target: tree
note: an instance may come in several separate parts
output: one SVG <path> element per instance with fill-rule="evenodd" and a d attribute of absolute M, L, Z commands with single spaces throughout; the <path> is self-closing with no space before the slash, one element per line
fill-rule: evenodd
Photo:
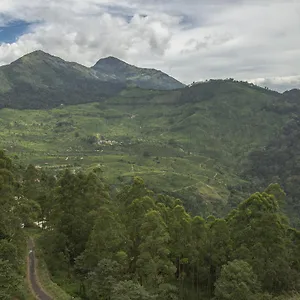
<path fill-rule="evenodd" d="M 130 280 L 128 281 L 122 281 L 117 284 L 113 287 L 112 295 L 110 299 L 113 300 L 155 300 L 157 296 L 153 295 L 149 295 L 151 294 L 145 290 L 140 284 Z"/>
<path fill-rule="evenodd" d="M 127 207 L 136 199 L 141 198 L 147 196 L 153 196 L 153 192 L 146 188 L 145 184 L 142 178 L 138 177 L 134 177 L 131 185 L 124 186 L 117 196 L 117 200 L 122 207 Z"/>
<path fill-rule="evenodd" d="M 140 253 L 137 260 L 137 272 L 141 285 L 145 286 L 150 291 L 156 291 L 163 284 L 169 281 L 174 276 L 176 269 L 169 258 L 170 251 L 168 248 L 168 243 L 170 239 L 167 229 L 167 227 L 158 211 L 152 210 L 145 214 L 144 220 L 141 226 L 140 231 L 141 242 L 139 248 Z"/>
<path fill-rule="evenodd" d="M 118 218 L 117 213 L 112 211 L 108 206 L 102 206 L 97 213 L 97 218 L 95 224 L 91 233 L 85 250 L 84 257 L 85 263 L 90 267 L 95 266 L 100 259 L 106 258 L 110 259 L 114 259 L 116 254 L 121 249 L 125 249 L 127 238 L 125 229 Z"/>
<path fill-rule="evenodd" d="M 247 261 L 253 268 L 254 272 L 258 275 L 264 289 L 270 292 L 281 292 L 288 289 L 289 285 L 290 262 L 290 257 L 289 250 L 291 241 L 288 236 L 288 223 L 286 218 L 281 212 L 277 201 L 273 195 L 264 192 L 254 194 L 248 199 L 244 201 L 229 215 L 228 220 L 234 247 L 233 258 L 240 259 Z"/>
<path fill-rule="evenodd" d="M 129 268 L 131 273 L 135 273 L 136 269 L 136 262 L 140 253 L 139 247 L 141 243 L 141 233 L 140 229 L 144 221 L 145 214 L 151 210 L 156 208 L 155 204 L 154 199 L 148 196 L 143 196 L 145 197 L 137 198 L 127 207 L 126 207 L 124 216 L 122 218 L 127 230 L 129 239 L 128 253 L 130 260 L 130 264 Z"/>
<path fill-rule="evenodd" d="M 230 262 L 222 267 L 221 274 L 215 284 L 215 298 L 218 300 L 253 300 L 257 299 L 256 296 L 260 291 L 260 286 L 257 277 L 254 273 L 251 266 L 246 262 L 242 260 L 235 260 Z"/>
<path fill-rule="evenodd" d="M 103 205 L 109 202 L 109 196 L 107 192 L 106 187 L 103 183 L 101 178 L 94 172 L 86 174 L 80 172 L 77 174 L 72 174 L 70 170 L 66 170 L 58 182 L 58 186 L 55 192 L 55 198 L 53 203 L 53 207 L 49 222 L 55 233 L 65 235 L 67 239 L 65 253 L 69 255 L 71 264 L 73 264 L 76 257 L 81 254 L 84 250 L 95 221 L 97 214 L 97 210 Z"/>
<path fill-rule="evenodd" d="M 168 229 L 170 236 L 170 242 L 171 258 L 177 269 L 176 276 L 180 282 L 180 290 L 181 296 L 183 293 L 185 280 L 186 276 L 186 272 L 185 267 L 189 262 L 189 254 L 191 250 L 191 236 L 192 238 L 191 229 L 191 218 L 189 214 L 185 210 L 183 206 L 178 204 L 173 207 L 169 210 Z"/>
<path fill-rule="evenodd" d="M 0 299 L 5 300 L 9 300 L 14 299 L 14 298 L 20 291 L 20 285 L 21 281 L 20 277 L 16 272 L 14 267 L 6 260 L 4 260 L 0 259 Z"/>
<path fill-rule="evenodd" d="M 190 261 L 192 272 L 192 283 L 194 284 L 197 297 L 199 298 L 200 288 L 199 284 L 201 279 L 199 275 L 201 266 L 203 266 L 206 253 L 207 233 L 207 229 L 206 224 L 204 219 L 198 216 L 197 216 L 192 219 L 191 226 L 192 235 L 189 261 Z"/>
<path fill-rule="evenodd" d="M 111 299 L 112 290 L 117 283 L 120 279 L 120 265 L 116 262 L 112 260 L 108 259 L 102 259 L 98 264 L 94 271 L 89 273 L 87 281 L 87 295 L 89 299 L 102 300 L 107 300 Z"/>
<path fill-rule="evenodd" d="M 222 266 L 227 263 L 230 259 L 232 244 L 229 228 L 227 222 L 223 219 L 217 219 L 211 216 L 207 219 L 207 236 L 205 248 L 204 266 L 205 266 L 204 272 L 207 274 L 207 284 L 208 294 L 212 296 L 214 284 L 220 273 Z"/>
<path fill-rule="evenodd" d="M 1 206 L 0 215 L 0 239 L 5 238 L 9 240 L 13 238 L 20 229 L 21 221 L 15 209 L 18 207 L 18 199 L 16 189 L 16 184 L 15 177 L 12 171 L 12 163 L 10 159 L 5 156 L 3 151 L 0 151 L 0 208 Z"/>

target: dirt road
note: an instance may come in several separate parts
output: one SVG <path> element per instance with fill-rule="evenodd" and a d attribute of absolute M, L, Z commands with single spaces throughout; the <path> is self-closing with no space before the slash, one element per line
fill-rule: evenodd
<path fill-rule="evenodd" d="M 54 300 L 46 294 L 42 289 L 38 282 L 36 274 L 36 261 L 34 249 L 34 244 L 32 239 L 30 239 L 28 245 L 29 252 L 28 257 L 28 276 L 30 283 L 31 287 L 37 298 L 37 299 L 42 300 Z"/>

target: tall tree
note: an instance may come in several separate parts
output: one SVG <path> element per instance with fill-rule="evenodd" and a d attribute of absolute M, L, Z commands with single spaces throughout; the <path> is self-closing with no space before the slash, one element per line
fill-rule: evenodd
<path fill-rule="evenodd" d="M 55 194 L 55 201 L 51 216 L 50 217 L 50 225 L 54 229 L 54 233 L 63 234 L 67 238 L 65 251 L 67 252 L 70 258 L 70 263 L 73 263 L 76 257 L 83 252 L 90 233 L 93 227 L 97 212 L 100 206 L 106 204 L 108 201 L 108 196 L 106 188 L 101 179 L 96 173 L 92 172 L 88 174 L 79 173 L 77 174 L 72 174 L 70 170 L 66 170 L 58 182 L 58 187 Z"/>
<path fill-rule="evenodd" d="M 207 219 L 207 235 L 205 251 L 206 251 L 205 258 L 205 268 L 207 276 L 207 290 L 210 297 L 213 293 L 213 290 L 215 282 L 219 275 L 221 270 L 221 267 L 225 264 L 230 260 L 231 251 L 232 247 L 232 243 L 228 226 L 224 219 L 217 219 L 211 216 Z"/>
<path fill-rule="evenodd" d="M 273 195 L 264 192 L 254 194 L 248 199 L 243 202 L 229 215 L 228 220 L 231 230 L 231 234 L 234 244 L 234 249 L 233 258 L 242 259 L 249 263 L 253 268 L 254 272 L 258 275 L 264 289 L 271 292 L 279 292 L 288 289 L 288 273 L 290 269 L 289 264 L 289 253 L 290 241 L 288 237 L 288 224 L 287 220 L 281 212 L 277 201 Z"/>
<path fill-rule="evenodd" d="M 158 211 L 152 210 L 145 214 L 144 220 L 141 226 L 140 231 L 141 243 L 139 247 L 139 254 L 136 265 L 137 265 L 137 272 L 141 285 L 145 286 L 147 290 L 154 292 L 158 290 L 162 285 L 170 280 L 174 276 L 176 269 L 169 258 L 170 252 L 168 245 L 170 238 L 167 229 L 167 227 Z"/>

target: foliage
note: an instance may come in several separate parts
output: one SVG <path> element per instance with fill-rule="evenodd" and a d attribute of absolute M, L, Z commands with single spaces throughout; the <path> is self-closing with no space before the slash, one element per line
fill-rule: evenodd
<path fill-rule="evenodd" d="M 75 295 L 92 299 L 118 299 L 122 294 L 129 299 L 140 297 L 147 299 L 182 299 L 189 297 L 205 295 L 210 298 L 215 295 L 217 299 L 265 299 L 285 293 L 299 291 L 300 269 L 299 257 L 300 236 L 297 230 L 291 228 L 286 217 L 281 210 L 284 193 L 278 185 L 272 184 L 262 193 L 256 193 L 243 202 L 224 219 L 211 216 L 205 219 L 198 216 L 192 218 L 184 209 L 180 200 L 168 196 L 155 194 L 146 188 L 142 179 L 136 177 L 130 185 L 126 185 L 114 196 L 105 194 L 104 200 L 87 202 L 85 194 L 77 192 L 70 199 L 74 200 L 71 208 L 65 200 L 63 206 L 58 206 L 62 214 L 52 213 L 48 222 L 52 226 L 52 230 L 44 233 L 45 237 L 44 246 L 52 272 L 57 268 L 75 278 L 80 284 Z M 65 190 L 63 199 L 68 199 L 67 195 L 77 187 L 82 188 L 81 180 L 91 175 L 63 173 L 58 181 L 59 189 L 55 190 L 58 196 L 63 185 Z M 78 232 L 83 231 L 83 235 L 74 235 L 73 231 L 64 231 L 69 225 L 67 220 L 82 218 L 85 209 L 89 216 L 89 209 L 95 215 L 88 231 L 84 231 L 85 224 L 78 220 Z M 73 214 L 66 219 L 62 218 L 64 211 Z M 81 245 L 77 252 L 73 250 L 72 244 Z M 49 235 L 52 236 L 50 252 L 48 248 Z M 60 197 L 54 197 L 57 204 L 61 203 Z M 86 189 L 93 185 L 92 181 L 88 181 Z M 87 203 L 87 208 L 82 208 L 81 203 Z M 59 216 L 60 222 L 53 221 Z M 77 183 L 72 185 L 75 178 Z M 92 198 L 96 199 L 97 192 Z M 69 184 L 62 185 L 64 181 Z"/>
<path fill-rule="evenodd" d="M 235 260 L 223 266 L 221 272 L 220 276 L 216 282 L 215 287 L 216 285 L 215 291 L 216 299 L 221 300 L 247 300 L 256 299 L 257 294 L 260 290 L 260 286 L 257 277 L 249 264 L 241 260 Z"/>
<path fill-rule="evenodd" d="M 300 136 L 300 122 L 297 116 L 295 117 L 284 126 L 280 134 L 270 141 L 264 149 L 254 151 L 250 154 L 248 167 L 244 174 L 249 180 L 254 180 L 258 181 L 257 186 L 266 186 L 272 181 L 276 181 L 282 185 L 287 195 L 286 200 L 287 204 L 285 208 L 293 219 L 294 222 L 298 222 L 294 219 L 299 217 L 299 209 L 298 200 L 300 195 L 299 184 L 299 172 L 300 168 L 299 161 L 300 149 L 298 143 L 296 143 Z"/>
<path fill-rule="evenodd" d="M 139 283 L 136 283 L 130 280 L 128 281 L 122 281 L 115 285 L 113 289 L 112 294 L 111 300 L 155 300 L 156 298 L 154 295 L 150 295 Z"/>
<path fill-rule="evenodd" d="M 22 193 L 22 184 L 18 182 L 19 175 L 11 159 L 6 156 L 4 151 L 0 151 L 0 204 L 1 208 L 0 213 L 0 299 L 12 299 L 15 297 L 22 297 L 26 290 L 23 279 L 24 265 L 24 254 L 26 250 L 26 238 L 22 228 L 22 224 L 27 223 L 36 217 L 39 211 L 39 206 L 35 201 L 27 199 Z"/>
<path fill-rule="evenodd" d="M 52 278 L 65 287 L 68 294 L 85 299 L 144 299 L 169 300 L 206 298 L 225 299 L 270 299 L 289 294 L 300 292 L 300 234 L 298 230 L 291 227 L 283 211 L 285 194 L 278 184 L 270 184 L 264 192 L 257 192 L 242 202 L 224 218 L 192 216 L 185 210 L 180 200 L 166 195 L 159 194 L 147 188 L 144 181 L 136 176 L 130 183 L 125 185 L 116 193 L 109 190 L 102 176 L 101 170 L 97 169 L 87 172 L 65 170 L 54 177 L 32 166 L 16 170 L 15 163 L 1 152 L 2 169 L 1 174 L 1 198 L 5 214 L 1 211 L 5 223 L 1 223 L 0 256 L 0 266 L 2 275 L 0 293 L 5 291 L 9 298 L 19 296 L 22 290 L 22 271 L 19 267 L 22 257 L 23 231 L 20 225 L 25 219 L 29 225 L 34 220 L 43 220 L 44 224 L 39 244 L 42 248 Z"/>

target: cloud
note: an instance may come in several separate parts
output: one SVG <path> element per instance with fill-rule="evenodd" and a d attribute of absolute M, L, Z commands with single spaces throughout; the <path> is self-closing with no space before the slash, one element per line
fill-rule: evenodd
<path fill-rule="evenodd" d="M 17 0 L 1 0 L 0 13 L 0 25 L 4 25 L 14 20 L 19 20 L 34 24 L 14 42 L 0 44 L 0 64 L 9 63 L 24 54 L 37 49 L 41 49 L 64 59 L 78 62 L 88 66 L 93 65 L 99 58 L 111 55 L 116 56 L 129 62 L 144 67 L 158 68 L 186 83 L 211 78 L 225 78 L 232 77 L 240 80 L 248 80 L 280 90 L 291 85 L 300 87 L 299 71 L 300 67 L 300 2 L 291 0 L 280 1 L 253 0 L 174 0 L 170 2 L 159 0 L 149 1 L 143 0 L 84 0 L 33 0 L 29 1 Z"/>
<path fill-rule="evenodd" d="M 296 75 L 298 76 L 275 77 L 269 78 L 262 78 L 250 79 L 249 82 L 251 82 L 257 85 L 270 87 L 268 88 L 272 89 L 275 89 L 282 92 L 288 90 L 292 89 L 296 87 L 300 87 L 299 82 L 300 84 L 300 75 Z"/>

